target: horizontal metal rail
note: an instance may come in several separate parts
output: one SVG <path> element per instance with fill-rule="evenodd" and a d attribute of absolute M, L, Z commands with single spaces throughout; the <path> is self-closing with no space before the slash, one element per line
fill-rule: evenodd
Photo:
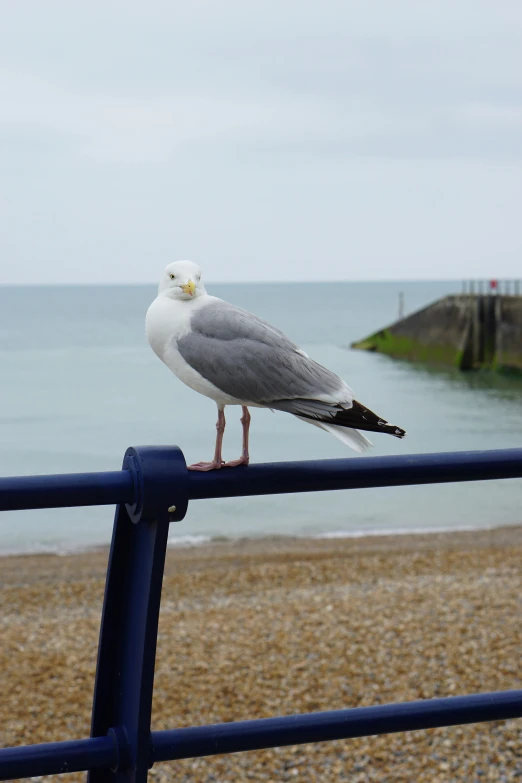
<path fill-rule="evenodd" d="M 247 467 L 208 472 L 186 471 L 188 500 L 392 486 L 475 481 L 480 480 L 522 478 L 522 448 L 467 452 L 436 453 L 327 460 L 253 464 Z M 112 472 L 29 476 L 0 478 L 0 511 L 5 510 L 99 505 L 135 502 L 135 482 L 131 470 L 111 471 Z"/>
<path fill-rule="evenodd" d="M 271 718 L 209 725 L 152 732 L 150 766 L 158 762 L 295 745 L 450 726 L 522 717 L 522 691 L 507 691 L 458 697 L 453 697 Z M 119 755 L 115 736 L 100 738 L 0 749 L 0 780 L 86 770 L 104 766 L 117 768 Z"/>
<path fill-rule="evenodd" d="M 135 493 L 133 477 L 129 469 L 107 472 L 24 476 L 5 478 L 0 478 L 0 511 L 45 508 L 103 505 L 115 505 L 119 503 L 132 502 Z"/>
<path fill-rule="evenodd" d="M 102 737 L 63 742 L 49 743 L 0 749 L 0 780 L 7 780 L 82 771 L 95 768 L 114 768 L 118 765 L 119 751 L 115 737 Z"/>
<path fill-rule="evenodd" d="M 219 724 L 152 732 L 153 762 L 263 749 L 276 747 L 392 733 L 522 717 L 522 690 L 518 690 L 375 706 Z"/>
<path fill-rule="evenodd" d="M 348 458 L 330 460 L 255 464 L 236 472 L 230 469 L 205 473 L 189 471 L 189 499 L 199 499 L 319 491 L 422 484 L 446 483 L 522 477 L 522 449 L 417 454 L 376 457 Z"/>

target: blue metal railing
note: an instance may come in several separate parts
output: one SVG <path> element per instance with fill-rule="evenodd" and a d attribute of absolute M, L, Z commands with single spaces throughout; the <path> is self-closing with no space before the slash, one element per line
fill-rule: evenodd
<path fill-rule="evenodd" d="M 151 732 L 151 710 L 159 608 L 169 524 L 184 518 L 190 500 L 226 497 L 522 477 L 522 449 L 448 453 L 253 465 L 219 472 L 202 473 L 188 472 L 182 452 L 177 447 L 140 447 L 127 450 L 121 471 L 98 473 L 0 478 L 0 510 L 117 504 L 106 583 L 98 653 L 90 739 L 0 749 L 0 780 L 88 770 L 90 783 L 110 781 L 146 781 L 148 770 L 155 762 L 297 744 L 522 717 L 522 690 L 464 696 Z"/>

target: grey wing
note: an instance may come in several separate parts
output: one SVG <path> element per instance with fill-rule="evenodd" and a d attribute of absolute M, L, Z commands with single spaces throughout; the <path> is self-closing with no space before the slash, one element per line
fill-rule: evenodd
<path fill-rule="evenodd" d="M 191 332 L 177 341 L 177 348 L 186 362 L 220 390 L 239 400 L 253 404 L 277 408 L 280 401 L 287 411 L 288 403 L 293 400 L 298 407 L 307 407 L 307 401 L 313 400 L 327 408 L 341 400 L 349 408 L 352 398 L 349 387 L 336 375 L 312 360 L 281 332 L 262 320 L 250 313 L 218 300 L 207 305 L 193 314 L 191 321 Z"/>

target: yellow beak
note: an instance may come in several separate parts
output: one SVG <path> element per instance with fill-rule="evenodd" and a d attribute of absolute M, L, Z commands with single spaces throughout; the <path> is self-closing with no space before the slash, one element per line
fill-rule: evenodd
<path fill-rule="evenodd" d="M 196 289 L 195 283 L 191 280 L 189 280 L 187 284 L 182 286 L 181 287 L 184 293 L 191 294 L 189 295 L 194 296 Z"/>

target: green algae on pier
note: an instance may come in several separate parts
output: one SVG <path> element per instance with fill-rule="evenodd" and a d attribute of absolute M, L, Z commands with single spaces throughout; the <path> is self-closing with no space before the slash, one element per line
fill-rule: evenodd
<path fill-rule="evenodd" d="M 427 345 L 416 339 L 402 335 L 394 334 L 390 328 L 386 328 L 366 339 L 352 344 L 352 348 L 386 353 L 392 356 L 418 362 L 449 365 L 460 367 L 463 353 L 450 344 Z"/>

